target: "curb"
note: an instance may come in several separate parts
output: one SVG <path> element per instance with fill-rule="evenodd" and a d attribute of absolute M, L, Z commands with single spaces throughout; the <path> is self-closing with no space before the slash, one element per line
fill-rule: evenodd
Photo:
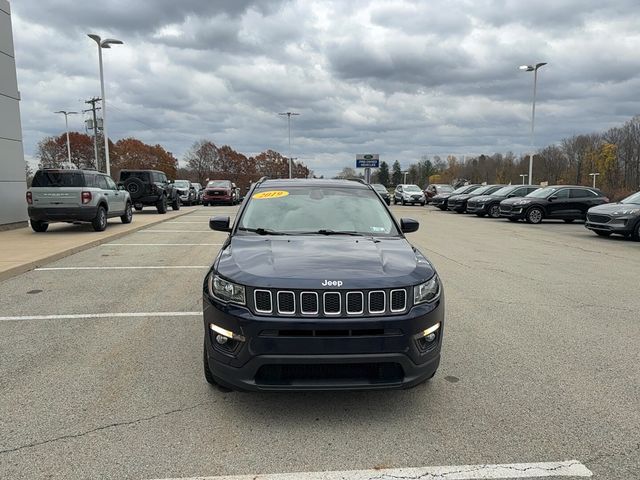
<path fill-rule="evenodd" d="M 9 269 L 4 271 L 0 272 L 0 282 L 35 269 L 63 258 L 88 249 L 145 229 L 188 214 L 193 213 L 193 211 L 181 212 L 153 223 L 138 226 L 122 232 L 115 232 L 105 237 L 82 244 L 50 255 Z"/>

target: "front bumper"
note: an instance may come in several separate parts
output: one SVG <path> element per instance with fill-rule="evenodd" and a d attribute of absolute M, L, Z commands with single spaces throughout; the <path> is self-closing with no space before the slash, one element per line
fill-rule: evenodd
<path fill-rule="evenodd" d="M 457 201 L 453 202 L 449 202 L 448 205 L 448 210 L 453 211 L 460 213 L 464 212 L 466 209 L 466 202 L 464 201 Z"/>
<path fill-rule="evenodd" d="M 588 214 L 585 224 L 585 228 L 594 231 L 602 231 L 625 235 L 632 234 L 636 221 L 640 221 L 639 219 L 627 217 L 612 217 L 606 222 L 597 222 L 590 219 Z"/>
<path fill-rule="evenodd" d="M 468 213 L 479 214 L 485 214 L 488 212 L 487 209 L 487 204 L 485 203 L 479 203 L 481 204 L 469 202 L 467 204 L 466 210 Z"/>
<path fill-rule="evenodd" d="M 229 195 L 209 195 L 205 194 L 202 198 L 203 202 L 210 203 L 229 203 L 233 202 L 233 196 Z"/>
<path fill-rule="evenodd" d="M 205 294 L 203 304 L 206 355 L 208 366 L 214 377 L 223 383 L 239 390 L 257 391 L 268 390 L 358 390 L 408 388 L 430 378 L 438 368 L 444 328 L 444 293 L 435 304 L 423 304 L 415 306 L 404 315 L 354 318 L 301 318 L 256 316 L 244 307 L 221 303 Z M 245 336 L 246 341 L 237 342 L 228 348 L 215 343 L 215 333 L 210 330 L 211 323 Z M 418 340 L 420 332 L 440 322 L 436 340 L 426 348 L 424 342 Z"/>
<path fill-rule="evenodd" d="M 525 207 L 511 207 L 507 208 L 500 206 L 500 216 L 504 218 L 525 219 Z"/>
<path fill-rule="evenodd" d="M 28 206 L 28 215 L 31 220 L 43 222 L 75 222 L 73 221 L 87 222 L 91 221 L 96 217 L 97 211 L 97 206 L 69 207 L 40 207 Z"/>

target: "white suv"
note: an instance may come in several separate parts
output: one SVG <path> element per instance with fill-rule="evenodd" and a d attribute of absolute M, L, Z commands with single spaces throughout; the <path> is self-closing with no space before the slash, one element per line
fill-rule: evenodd
<path fill-rule="evenodd" d="M 425 205 L 426 201 L 424 193 L 417 185 L 409 184 L 401 184 L 396 187 L 394 194 L 394 204 L 400 203 L 403 205 L 408 204 L 412 204 L 412 205 L 417 203 L 423 206 Z"/>
<path fill-rule="evenodd" d="M 129 193 L 116 185 L 112 178 L 105 174 L 92 170 L 41 169 L 36 172 L 33 179 L 31 188 L 27 191 L 26 196 L 31 227 L 35 232 L 45 232 L 51 222 L 66 222 L 71 223 L 86 222 L 91 223 L 95 231 L 104 231 L 107 226 L 107 218 L 120 216 L 122 223 L 130 223 L 132 219 L 132 203 Z"/>

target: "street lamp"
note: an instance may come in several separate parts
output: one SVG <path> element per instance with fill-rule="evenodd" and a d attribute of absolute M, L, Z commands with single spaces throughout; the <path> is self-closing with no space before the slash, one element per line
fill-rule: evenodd
<path fill-rule="evenodd" d="M 404 176 L 404 179 L 403 184 L 406 184 L 406 177 L 408 173 L 408 171 L 403 171 L 405 172 L 402 172 Z"/>
<path fill-rule="evenodd" d="M 57 111 L 53 113 L 59 113 L 64 114 L 65 118 L 66 134 L 66 140 L 67 146 L 68 160 L 71 164 L 71 156 L 70 143 L 69 136 L 68 117 L 69 115 L 78 114 L 78 112 L 72 111 Z"/>
<path fill-rule="evenodd" d="M 530 143 L 529 166 L 529 183 L 533 184 L 532 176 L 533 172 L 533 159 L 534 137 L 535 108 L 536 99 L 537 81 L 537 70 L 548 63 L 542 62 L 534 65 L 521 65 L 518 69 L 529 72 L 534 71 L 533 99 L 532 104 L 531 129 L 530 136 Z"/>
<path fill-rule="evenodd" d="M 594 173 L 591 173 L 588 175 L 593 177 L 593 188 L 596 188 L 596 177 L 600 175 L 599 171 Z"/>
<path fill-rule="evenodd" d="M 526 184 L 525 183 L 525 178 L 529 175 L 525 174 L 521 174 L 519 175 L 522 179 L 522 185 Z"/>
<path fill-rule="evenodd" d="M 282 116 L 286 115 L 288 118 L 288 127 L 289 149 L 289 177 L 291 180 L 292 176 L 292 159 L 291 154 L 292 156 L 291 147 L 291 115 L 295 116 L 300 115 L 300 113 L 292 112 L 288 111 L 290 112 L 284 112 L 277 114 Z"/>
<path fill-rule="evenodd" d="M 93 34 L 88 34 L 88 36 L 96 42 L 98 47 L 99 66 L 102 100 L 103 131 L 105 150 L 105 162 L 107 175 L 110 175 L 110 165 L 107 126 L 107 118 L 106 105 L 103 70 L 102 53 L 102 48 L 111 48 L 111 44 L 123 44 L 122 40 L 110 39 L 101 40 L 100 36 Z"/>

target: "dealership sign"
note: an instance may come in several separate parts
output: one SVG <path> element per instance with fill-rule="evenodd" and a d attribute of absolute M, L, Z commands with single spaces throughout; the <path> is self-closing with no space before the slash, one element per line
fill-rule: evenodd
<path fill-rule="evenodd" d="M 379 154 L 356 154 L 356 168 L 379 168 Z"/>

